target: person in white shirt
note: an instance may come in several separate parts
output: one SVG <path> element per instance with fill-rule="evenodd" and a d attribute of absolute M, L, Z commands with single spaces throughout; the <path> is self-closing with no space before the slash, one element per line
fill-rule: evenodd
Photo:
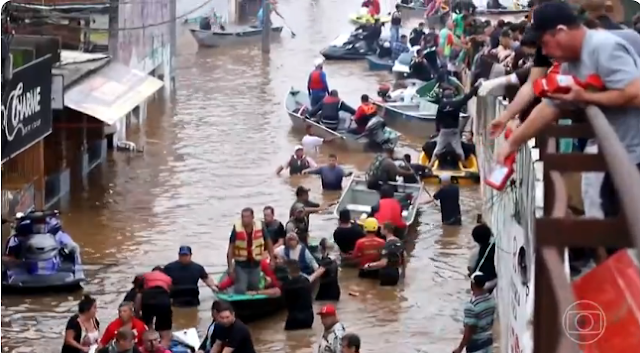
<path fill-rule="evenodd" d="M 304 148 L 305 154 L 313 156 L 319 154 L 319 149 L 324 143 L 333 141 L 336 137 L 325 139 L 321 138 L 312 134 L 312 126 L 307 124 L 306 131 L 306 135 L 301 139 L 301 144 Z"/>

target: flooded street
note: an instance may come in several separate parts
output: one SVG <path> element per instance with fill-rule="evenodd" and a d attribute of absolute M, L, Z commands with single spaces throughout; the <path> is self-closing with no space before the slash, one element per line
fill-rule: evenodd
<path fill-rule="evenodd" d="M 281 40 L 273 43 L 270 57 L 262 57 L 259 45 L 200 51 L 186 30 L 180 34 L 176 73 L 176 98 L 170 102 L 157 101 L 149 105 L 149 116 L 142 141 L 147 142 L 144 156 L 113 155 L 105 166 L 92 177 L 90 191 L 73 195 L 70 209 L 63 210 L 64 226 L 81 246 L 89 280 L 85 291 L 98 298 L 99 316 L 103 328 L 116 317 L 116 309 L 136 274 L 175 260 L 179 245 L 192 245 L 195 259 L 213 274 L 220 274 L 226 267 L 225 256 L 231 227 L 243 207 L 252 207 L 259 213 L 266 204 L 275 207 L 277 217 L 284 223 L 297 185 L 310 186 L 313 200 L 336 200 L 337 194 L 322 195 L 319 179 L 312 176 L 292 178 L 274 175 L 276 167 L 287 159 L 302 136 L 290 132 L 290 121 L 283 107 L 284 96 L 291 86 L 303 88 L 318 52 L 336 36 L 353 28 L 348 22 L 348 14 L 357 11 L 361 1 L 317 0 L 306 1 L 280 0 L 280 11 L 298 36 L 293 39 L 285 28 Z M 442 229 L 438 208 L 423 205 L 419 221 L 417 241 L 411 256 L 405 283 L 394 289 L 380 289 L 376 283 L 357 280 L 355 270 L 343 270 L 340 275 L 343 296 L 338 305 L 338 315 L 349 331 L 358 333 L 362 338 L 364 352 L 451 352 L 461 337 L 462 304 L 468 299 L 467 256 L 471 243 L 470 232 L 481 206 L 480 194 L 475 187 L 462 191 L 463 225 L 462 229 Z M 21 352 L 59 352 L 67 319 L 74 313 L 80 294 L 42 297 L 2 297 L 2 351 Z M 328 62 L 325 67 L 330 87 L 338 89 L 342 97 L 355 107 L 362 93 L 374 94 L 379 83 L 391 81 L 388 74 L 367 72 L 365 62 Z M 250 325 L 258 351 L 310 352 L 321 330 L 317 319 L 314 331 L 284 333 L 284 315 Z M 204 331 L 210 321 L 211 291 L 201 288 L 201 305 L 197 311 L 176 311 L 174 322 L 180 329 L 195 326 Z M 361 171 L 367 167 L 373 156 L 334 150 L 325 146 L 318 159 L 323 162 L 329 153 L 337 153 L 340 161 L 349 169 Z M 312 237 L 331 236 L 338 220 L 331 214 L 311 216 Z M 423 141 L 404 139 L 399 150 L 416 158 Z M 357 297 L 346 295 L 350 291 L 359 292 Z"/>

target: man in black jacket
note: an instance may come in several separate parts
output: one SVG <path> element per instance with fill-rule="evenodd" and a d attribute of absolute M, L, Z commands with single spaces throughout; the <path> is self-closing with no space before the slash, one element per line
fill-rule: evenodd
<path fill-rule="evenodd" d="M 330 90 L 329 96 L 325 97 L 321 103 L 314 107 L 308 112 L 308 116 L 312 118 L 322 111 L 320 123 L 327 128 L 334 131 L 338 130 L 340 123 L 340 118 L 339 114 L 341 110 L 353 115 L 357 112 L 350 106 L 343 102 L 340 98 L 337 90 Z"/>
<path fill-rule="evenodd" d="M 467 104 L 469 100 L 475 96 L 480 86 L 477 84 L 467 93 L 462 97 L 458 98 L 454 97 L 454 91 L 448 88 L 443 90 L 436 115 L 436 127 L 439 132 L 435 149 L 433 153 L 433 157 L 430 161 L 429 168 L 432 168 L 440 152 L 450 143 L 460 158 L 460 162 L 464 163 L 465 157 L 463 152 L 459 126 L 460 122 L 460 116 L 462 108 Z"/>

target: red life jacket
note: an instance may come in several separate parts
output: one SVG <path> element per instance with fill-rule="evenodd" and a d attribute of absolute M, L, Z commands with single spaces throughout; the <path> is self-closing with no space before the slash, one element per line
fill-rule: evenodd
<path fill-rule="evenodd" d="M 323 71 L 320 69 L 314 69 L 310 74 L 308 86 L 309 91 L 310 90 L 326 90 L 325 84 L 324 83 L 322 79 L 322 75 Z"/>
<path fill-rule="evenodd" d="M 327 96 L 323 99 L 323 103 L 336 103 L 340 102 L 340 98 L 338 97 Z"/>
<path fill-rule="evenodd" d="M 155 287 L 160 287 L 168 291 L 172 283 L 171 277 L 160 271 L 154 271 L 143 274 L 144 283 L 144 289 Z"/>
<path fill-rule="evenodd" d="M 397 199 L 393 198 L 388 198 L 379 200 L 379 210 L 374 216 L 378 221 L 381 225 L 387 222 L 389 222 L 397 227 L 406 227 L 406 223 L 404 221 L 402 217 L 402 209 L 401 205 Z"/>

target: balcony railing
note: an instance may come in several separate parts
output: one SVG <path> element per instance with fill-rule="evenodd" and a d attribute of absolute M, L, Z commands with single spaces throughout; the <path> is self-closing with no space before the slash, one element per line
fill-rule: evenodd
<path fill-rule="evenodd" d="M 580 114 L 574 115 L 572 126 L 554 125 L 546 129 L 537 140 L 543 164 L 544 215 L 535 221 L 535 244 L 537 251 L 536 262 L 534 316 L 534 353 L 566 353 L 579 352 L 578 346 L 564 330 L 562 325 L 564 312 L 576 302 L 571 287 L 564 270 L 564 249 L 568 247 L 581 247 L 638 248 L 640 244 L 640 222 L 637 217 L 640 213 L 640 174 L 628 157 L 628 154 L 601 110 L 594 106 L 589 106 Z M 619 193 L 622 214 L 615 218 L 602 219 L 567 217 L 567 211 L 569 199 L 566 185 L 562 174 L 572 172 L 598 172 L 609 172 L 617 190 L 625 190 Z M 557 138 L 594 138 L 598 141 L 599 154 L 565 153 L 557 153 Z"/>

